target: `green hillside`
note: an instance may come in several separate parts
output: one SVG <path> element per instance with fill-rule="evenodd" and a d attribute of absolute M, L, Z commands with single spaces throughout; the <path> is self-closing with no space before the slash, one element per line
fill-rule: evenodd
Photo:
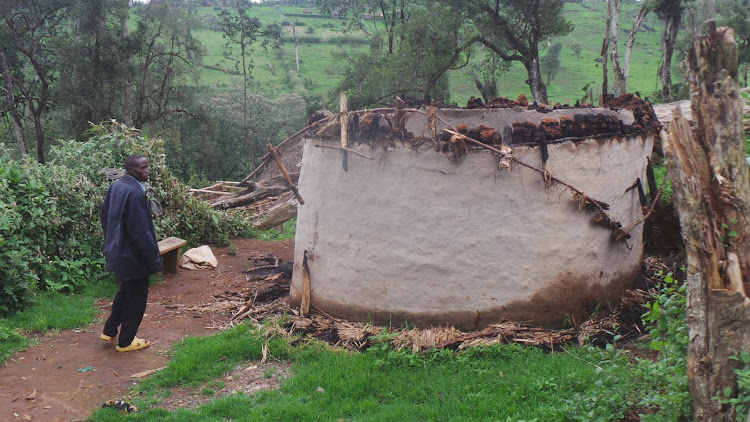
<path fill-rule="evenodd" d="M 305 95 L 308 99 L 319 100 L 327 97 L 340 78 L 341 64 L 333 56 L 334 51 L 365 51 L 369 46 L 367 37 L 361 33 L 345 32 L 346 20 L 319 17 L 314 7 L 312 15 L 303 14 L 305 7 L 264 5 L 256 5 L 251 9 L 251 13 L 265 23 L 277 23 L 282 25 L 283 42 L 280 48 L 263 49 L 257 42 L 253 47 L 253 90 L 272 95 L 295 92 Z M 596 97 L 601 91 L 601 64 L 594 60 L 599 59 L 606 18 L 606 2 L 566 3 L 566 16 L 576 27 L 568 36 L 549 40 L 549 45 L 562 42 L 561 67 L 548 86 L 550 102 L 565 102 L 568 98 L 572 102 L 583 96 L 583 86 L 590 85 Z M 215 23 L 221 8 L 204 7 L 197 10 L 203 25 L 194 33 L 206 47 L 199 85 L 231 89 L 241 83 L 241 76 L 236 72 L 234 59 L 239 56 L 236 48 L 226 56 L 225 42 Z M 660 39 L 662 23 L 652 14 L 647 18 L 638 35 L 632 57 L 628 90 L 649 95 L 659 88 L 657 71 L 661 57 Z M 521 64 L 514 63 L 498 82 L 501 95 L 511 97 L 523 93 L 530 95 L 525 83 L 527 73 Z M 452 99 L 462 106 L 470 96 L 479 96 L 469 69 L 465 68 L 450 73 Z M 624 45 L 640 4 L 633 2 L 623 4 L 620 27 L 621 56 L 624 56 Z M 299 42 L 301 74 L 296 75 L 296 69 L 292 25 L 296 20 Z M 580 61 L 569 46 L 574 43 L 582 44 Z M 676 73 L 673 80 L 680 81 L 680 76 Z M 675 73 L 679 67 L 674 65 Z"/>

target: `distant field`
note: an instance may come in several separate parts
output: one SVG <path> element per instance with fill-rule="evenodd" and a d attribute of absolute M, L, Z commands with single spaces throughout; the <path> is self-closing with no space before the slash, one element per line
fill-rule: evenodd
<path fill-rule="evenodd" d="M 340 77 L 339 64 L 331 54 L 338 49 L 350 52 L 365 51 L 369 46 L 364 34 L 345 32 L 346 20 L 293 15 L 303 15 L 304 7 L 256 5 L 251 10 L 251 14 L 268 23 L 282 24 L 284 42 L 280 48 L 264 50 L 257 42 L 253 47 L 253 89 L 274 96 L 283 93 L 298 92 L 312 99 L 326 98 Z M 570 35 L 550 40 L 550 45 L 560 42 L 563 46 L 560 57 L 561 67 L 548 87 L 550 103 L 564 102 L 568 99 L 573 102 L 584 95 L 583 87 L 589 83 L 597 97 L 601 90 L 601 64 L 596 62 L 600 52 L 605 24 L 606 2 L 590 2 L 585 5 L 566 2 L 566 17 L 575 24 L 575 29 Z M 202 64 L 225 71 L 202 67 L 199 85 L 231 89 L 241 84 L 241 76 L 236 73 L 235 62 L 229 58 L 239 58 L 239 49 L 234 47 L 226 58 L 225 41 L 216 29 L 216 18 L 221 8 L 199 8 L 199 15 L 204 23 L 194 34 L 202 40 L 207 51 Z M 659 88 L 657 71 L 661 57 L 660 36 L 663 24 L 650 14 L 638 35 L 632 57 L 628 90 L 650 96 Z M 449 74 L 453 101 L 463 106 L 470 96 L 479 96 L 469 69 L 460 69 Z M 525 83 L 526 73 L 522 65 L 515 62 L 499 81 L 500 94 L 512 98 L 522 93 L 531 95 Z M 624 56 L 624 46 L 639 4 L 625 3 L 621 12 L 620 35 L 621 57 Z M 291 25 L 296 21 L 299 42 L 301 70 L 297 78 Z M 582 44 L 580 64 L 570 47 L 575 42 Z M 675 60 L 673 81 L 679 81 L 679 65 Z M 614 77 L 610 74 L 610 87 Z"/>

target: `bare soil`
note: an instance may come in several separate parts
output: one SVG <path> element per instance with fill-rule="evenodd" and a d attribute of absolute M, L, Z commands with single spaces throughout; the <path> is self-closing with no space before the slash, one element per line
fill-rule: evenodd
<path fill-rule="evenodd" d="M 178 273 L 165 275 L 162 283 L 151 287 L 146 314 L 137 336 L 152 341 L 152 346 L 136 352 L 120 353 L 115 350 L 115 342 L 106 342 L 99 339 L 104 320 L 108 315 L 111 299 L 100 301 L 101 317 L 97 323 L 82 330 L 69 330 L 41 336 L 38 344 L 18 353 L 0 368 L 0 421 L 67 421 L 84 420 L 93 411 L 107 401 L 123 398 L 136 380 L 132 375 L 164 367 L 170 359 L 168 352 L 175 343 L 186 337 L 208 335 L 229 323 L 231 311 L 210 305 L 229 297 L 245 300 L 252 299 L 258 292 L 267 293 L 267 284 L 242 273 L 254 267 L 266 257 L 280 258 L 284 263 L 293 261 L 294 241 L 274 242 L 246 239 L 233 239 L 237 254 L 230 254 L 229 248 L 211 247 L 220 264 L 216 270 L 192 270 L 180 269 Z M 251 393 L 260 389 L 277 387 L 280 380 L 288 374 L 288 368 L 277 365 L 250 363 L 228 374 L 214 393 L 220 395 L 236 392 Z M 205 392 L 176 390 L 164 405 L 167 409 L 195 405 L 213 398 Z M 285 275 L 274 282 L 278 286 L 289 285 Z M 266 296 L 270 301 L 284 293 L 282 289 Z"/>

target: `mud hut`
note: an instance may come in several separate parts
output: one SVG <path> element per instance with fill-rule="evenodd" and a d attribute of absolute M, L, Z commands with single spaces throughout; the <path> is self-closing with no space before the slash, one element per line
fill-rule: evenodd
<path fill-rule="evenodd" d="M 638 194 L 658 127 L 650 104 L 628 95 L 605 107 L 537 107 L 521 102 L 501 100 L 482 109 L 405 108 L 350 112 L 306 133 L 298 190 L 306 202 L 298 211 L 294 274 L 291 289 L 291 300 L 338 317 L 362 321 L 423 326 L 448 324 L 463 329 L 475 329 L 506 319 L 540 324 L 579 323 L 592 311 L 618 298 L 622 289 L 630 286 L 639 273 L 643 253 L 642 224 L 644 196 Z"/>

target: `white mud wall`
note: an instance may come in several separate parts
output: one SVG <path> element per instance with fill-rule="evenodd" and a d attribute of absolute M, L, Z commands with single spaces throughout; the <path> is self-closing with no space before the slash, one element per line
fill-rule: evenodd
<path fill-rule="evenodd" d="M 614 242 L 611 231 L 593 222 L 594 211 L 581 209 L 569 190 L 560 185 L 545 188 L 541 175 L 518 165 L 511 170 L 499 169 L 495 157 L 488 152 L 472 152 L 458 160 L 434 151 L 434 146 L 424 145 L 418 150 L 362 145 L 352 147 L 374 158 L 370 160 L 348 153 L 348 173 L 342 169 L 342 151 L 314 147 L 320 140 L 306 140 L 299 186 L 305 204 L 298 208 L 294 273 L 291 290 L 293 304 L 301 301 L 303 256 L 306 252 L 311 284 L 311 305 L 332 315 L 347 319 L 399 325 L 405 322 L 422 326 L 448 324 L 465 329 L 479 328 L 506 319 L 552 325 L 566 319 L 579 324 L 595 307 L 617 302 L 622 289 L 632 284 L 639 272 L 642 256 L 642 224 L 632 231 L 628 242 Z M 625 191 L 639 178 L 643 179 L 653 140 L 645 135 L 549 144 L 549 169 L 554 176 L 585 192 L 588 196 L 611 205 L 608 214 L 626 228 L 642 216 L 637 190 Z M 514 157 L 542 169 L 539 147 L 514 147 Z"/>

